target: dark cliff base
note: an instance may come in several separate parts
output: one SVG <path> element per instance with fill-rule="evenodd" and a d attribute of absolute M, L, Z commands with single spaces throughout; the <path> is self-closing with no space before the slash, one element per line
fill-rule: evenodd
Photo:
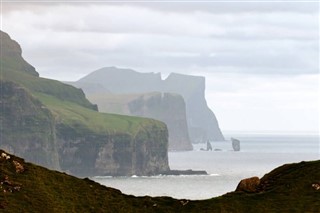
<path fill-rule="evenodd" d="M 161 174 L 164 175 L 208 175 L 208 173 L 206 171 L 202 170 L 170 170 L 166 172 L 162 172 Z"/>
<path fill-rule="evenodd" d="M 259 183 L 254 189 L 254 192 L 246 192 L 242 191 L 232 192 L 219 197 L 201 201 L 179 200 L 168 197 L 137 197 L 125 195 L 118 190 L 106 187 L 92 181 L 87 178 L 81 179 L 73 177 L 64 173 L 49 170 L 33 164 L 27 163 L 22 159 L 14 156 L 9 156 L 0 150 L 0 208 L 5 212 L 120 212 L 300 212 L 320 212 L 320 160 L 316 161 L 285 165 L 274 170 L 262 178 Z"/>

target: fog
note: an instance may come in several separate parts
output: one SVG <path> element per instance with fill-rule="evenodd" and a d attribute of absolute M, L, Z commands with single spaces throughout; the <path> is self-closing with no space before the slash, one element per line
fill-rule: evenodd
<path fill-rule="evenodd" d="M 14 2 L 6 1 L 1 3 L 1 29 L 7 32 L 20 43 L 23 49 L 23 56 L 35 67 L 42 77 L 68 81 L 74 81 L 101 67 L 112 66 L 135 69 L 140 72 L 162 72 L 164 77 L 173 72 L 194 75 L 206 76 L 206 95 L 209 106 L 215 113 L 223 131 L 319 131 L 319 4 L 315 2 L 233 2 L 169 2 L 165 3 L 144 1 L 140 2 L 111 2 L 79 3 L 70 1 L 57 3 L 27 2 Z"/>

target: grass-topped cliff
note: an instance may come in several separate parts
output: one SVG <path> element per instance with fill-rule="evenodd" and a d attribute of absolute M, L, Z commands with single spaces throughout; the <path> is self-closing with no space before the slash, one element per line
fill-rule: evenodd
<path fill-rule="evenodd" d="M 125 175 L 140 174 L 156 174 L 169 169 L 167 156 L 168 136 L 166 125 L 159 121 L 136 117 L 99 113 L 96 106 L 90 103 L 81 90 L 54 80 L 41 78 L 33 67 L 23 59 L 20 46 L 5 33 L 0 30 L 1 40 L 0 70 L 1 96 L 0 105 L 4 113 L 0 113 L 1 125 L 1 135 L 0 148 L 10 151 L 31 161 L 51 168 L 65 170 L 75 174 L 86 175 L 89 171 L 93 174 Z"/>
<path fill-rule="evenodd" d="M 125 195 L 118 190 L 106 187 L 87 179 L 79 179 L 63 173 L 49 170 L 33 164 L 27 163 L 22 159 L 11 155 L 0 150 L 0 208 L 6 212 L 95 212 L 207 212 L 237 212 L 241 213 L 260 212 L 320 212 L 320 161 L 304 162 L 285 165 L 274 170 L 262 178 L 255 192 L 232 192 L 219 197 L 201 201 L 179 200 L 167 197 L 137 197 Z"/>
<path fill-rule="evenodd" d="M 110 100 L 108 100 L 110 93 L 114 95 L 122 95 L 127 96 L 128 100 L 131 98 L 129 94 L 135 93 L 137 94 L 157 92 L 180 94 L 184 100 L 189 137 L 192 143 L 206 142 L 207 140 L 220 141 L 224 140 L 224 138 L 219 127 L 218 122 L 214 114 L 208 106 L 205 97 L 205 78 L 200 76 L 194 76 L 172 73 L 166 79 L 162 80 L 160 73 L 140 73 L 133 70 L 114 67 L 104 67 L 89 74 L 76 82 L 69 82 L 70 84 L 83 89 L 88 96 L 95 96 L 95 100 L 98 105 L 103 105 Z M 170 127 L 169 129 L 169 136 L 170 134 Z"/>
<path fill-rule="evenodd" d="M 186 106 L 183 97 L 180 95 L 172 93 L 166 93 L 156 92 L 137 94 L 123 94 L 101 93 L 94 93 L 86 92 L 88 99 L 94 103 L 98 104 L 100 111 L 105 112 L 151 118 L 164 122 L 167 126 L 169 133 L 169 151 L 183 151 L 192 150 L 192 145 L 189 137 L 186 113 Z"/>

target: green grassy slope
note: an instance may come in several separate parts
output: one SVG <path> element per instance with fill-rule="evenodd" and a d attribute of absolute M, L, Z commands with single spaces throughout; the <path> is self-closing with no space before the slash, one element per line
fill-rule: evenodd
<path fill-rule="evenodd" d="M 12 151 L 18 155 L 30 161 L 47 167 L 64 170 L 77 175 L 88 175 L 93 174 L 97 175 L 108 174 L 112 175 L 153 174 L 169 170 L 167 154 L 168 137 L 166 125 L 162 122 L 151 119 L 102 113 L 97 112 L 97 106 L 90 103 L 86 98 L 82 90 L 55 80 L 41 78 L 33 67 L 25 61 L 21 55 L 22 51 L 18 43 L 14 41 L 4 32 L 0 31 L 1 40 L 0 63 L 0 84 L 1 92 L 0 101 L 1 109 L 8 113 L 0 113 L 1 137 L 0 145 L 3 149 Z"/>
<path fill-rule="evenodd" d="M 286 165 L 276 169 L 263 177 L 258 192 L 254 193 L 234 192 L 212 199 L 201 201 L 178 200 L 167 197 L 135 197 L 122 194 L 120 191 L 103 186 L 88 179 L 79 179 L 59 172 L 51 171 L 42 167 L 27 163 L 23 159 L 13 156 L 8 160 L 0 157 L 0 179 L 1 183 L 0 192 L 0 207 L 7 212 L 109 212 L 300 212 L 320 212 L 320 191 L 311 185 L 314 184 L 320 184 L 320 161 L 306 162 L 295 164 Z M 23 170 L 17 171 L 17 167 L 13 161 L 18 162 L 23 166 Z"/>
<path fill-rule="evenodd" d="M 61 122 L 70 126 L 82 126 L 82 128 L 78 128 L 81 132 L 85 127 L 92 132 L 100 134 L 120 132 L 134 134 L 141 128 L 145 125 L 153 124 L 157 124 L 159 126 L 164 127 L 164 124 L 152 119 L 146 119 L 138 117 L 120 115 L 103 113 L 99 113 L 95 111 L 81 106 L 72 102 L 66 101 L 62 101 L 52 96 L 41 93 L 36 93 L 36 95 L 54 114 L 57 120 Z"/>
<path fill-rule="evenodd" d="M 96 105 L 91 104 L 86 98 L 82 90 L 55 80 L 47 79 L 38 77 L 36 74 L 25 71 L 25 67 L 32 67 L 21 56 L 21 50 L 19 45 L 4 33 L 0 31 L 2 40 L 1 48 L 4 48 L 0 56 L 0 80 L 13 82 L 27 90 L 36 98 L 49 108 L 58 119 L 57 121 L 69 125 L 73 125 L 85 127 L 92 132 L 96 133 L 121 132 L 133 133 L 140 127 L 151 123 L 157 125 L 163 128 L 164 124 L 158 121 L 135 117 L 106 114 L 107 113 L 98 113 Z"/>

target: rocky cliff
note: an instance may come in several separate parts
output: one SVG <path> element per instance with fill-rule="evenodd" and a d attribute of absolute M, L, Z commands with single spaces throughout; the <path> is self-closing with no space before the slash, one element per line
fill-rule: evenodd
<path fill-rule="evenodd" d="M 205 97 L 205 78 L 200 76 L 192 76 L 173 73 L 168 76 L 164 81 L 163 90 L 169 92 L 174 92 L 180 94 L 184 97 L 186 104 L 186 112 L 188 120 L 189 132 L 191 138 L 193 142 L 203 142 L 208 140 L 219 141 L 225 140 L 224 138 L 218 124 L 218 122 L 214 114 L 207 104 Z"/>
<path fill-rule="evenodd" d="M 0 114 L 1 128 L 0 147 L 17 155 L 22 156 L 27 160 L 36 163 L 55 169 L 60 169 L 78 175 L 145 175 L 158 174 L 169 170 L 167 153 L 168 145 L 168 132 L 165 124 L 156 120 L 102 113 L 97 112 L 97 106 L 90 103 L 85 97 L 81 90 L 54 80 L 40 78 L 33 67 L 22 58 L 20 46 L 5 33 L 0 31 L 2 41 L 0 62 L 1 66 L 0 82 L 1 86 L 0 106 L 2 110 Z"/>
<path fill-rule="evenodd" d="M 156 119 L 166 123 L 169 133 L 169 150 L 181 151 L 182 150 L 192 150 L 192 147 L 188 132 L 186 117 L 185 102 L 181 95 L 170 93 L 163 93 L 157 92 L 141 94 L 124 94 L 98 93 L 92 93 L 87 91 L 87 96 L 90 101 L 94 103 L 98 103 L 100 111 L 128 115 L 133 115 L 143 117 Z"/>
<path fill-rule="evenodd" d="M 209 108 L 205 99 L 205 78 L 200 76 L 192 76 L 173 73 L 169 75 L 167 79 L 163 80 L 162 81 L 160 73 L 139 73 L 133 70 L 127 69 L 121 69 L 114 67 L 107 67 L 95 71 L 76 82 L 70 83 L 80 88 L 84 88 L 85 92 L 90 96 L 90 94 L 101 94 L 106 92 L 116 94 L 147 93 L 155 91 L 162 92 L 179 94 L 183 96 L 186 106 L 186 111 L 188 131 L 190 138 L 193 143 L 202 142 L 209 140 L 219 141 L 224 140 L 224 138 L 219 127 L 218 122 L 213 112 Z M 106 101 L 96 99 L 95 102 L 99 105 Z M 90 85 L 95 88 L 94 93 Z M 102 90 L 97 90 L 98 87 Z"/>
<path fill-rule="evenodd" d="M 1 125 L 1 135 L 0 148 L 20 156 L 28 160 L 53 169 L 60 169 L 58 152 L 55 134 L 55 128 L 53 116 L 49 110 L 39 101 L 33 97 L 23 88 L 12 82 L 0 81 L 1 91 L 0 107 L 1 107 L 0 119 Z"/>

